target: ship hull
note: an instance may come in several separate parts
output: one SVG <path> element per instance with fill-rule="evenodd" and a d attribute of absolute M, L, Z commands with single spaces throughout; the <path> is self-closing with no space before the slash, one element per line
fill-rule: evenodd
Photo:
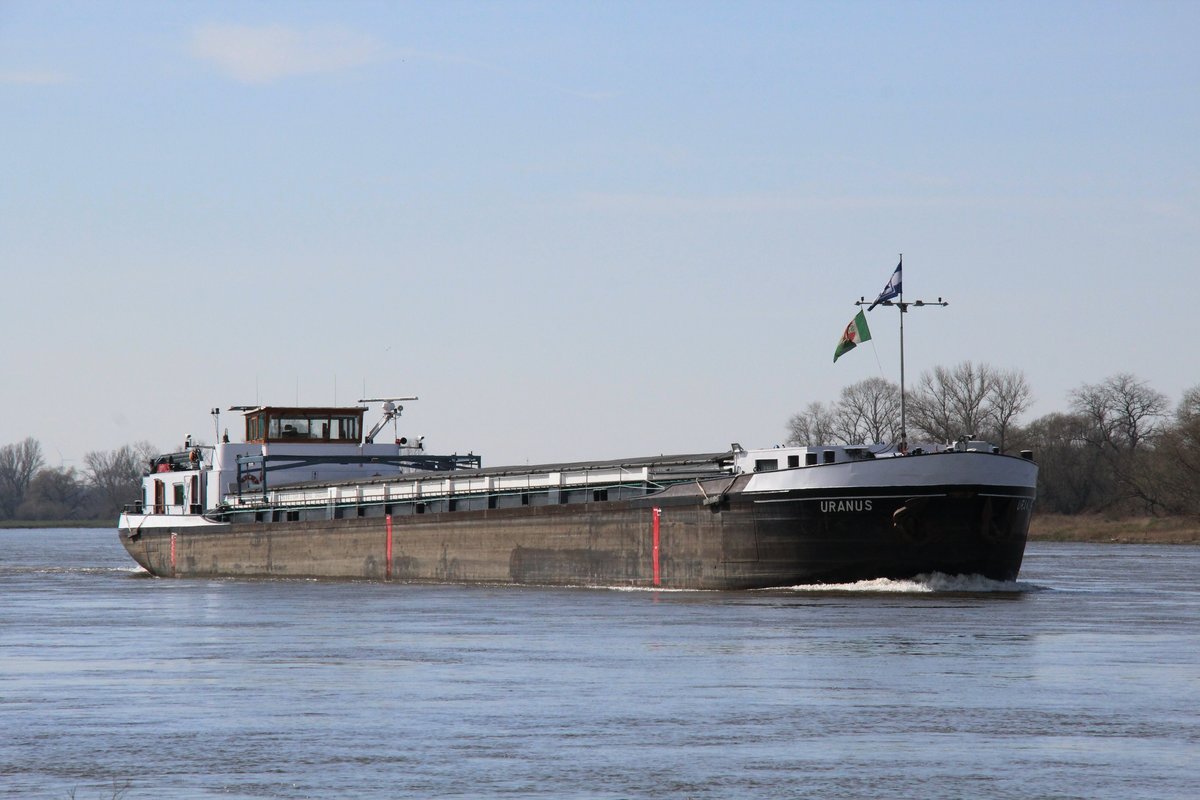
<path fill-rule="evenodd" d="M 927 573 L 976 574 L 997 580 L 1013 580 L 1020 569 L 1033 502 L 1035 467 L 1017 464 L 998 482 L 939 482 L 933 472 L 911 482 L 884 480 L 864 485 L 862 474 L 792 470 L 679 484 L 657 494 L 632 500 L 409 515 L 385 515 L 382 508 L 366 508 L 352 518 L 267 522 L 212 522 L 184 525 L 165 519 L 123 518 L 120 539 L 132 557 L 153 575 L 181 577 L 318 578 L 560 586 L 596 586 L 731 590 L 911 577 Z M 867 466 L 886 476 L 886 464 Z M 832 476 L 815 484 L 808 475 Z M 974 462 L 963 462 L 969 476 Z"/>

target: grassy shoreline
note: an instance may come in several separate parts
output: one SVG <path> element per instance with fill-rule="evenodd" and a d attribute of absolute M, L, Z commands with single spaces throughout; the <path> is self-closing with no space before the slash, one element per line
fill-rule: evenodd
<path fill-rule="evenodd" d="M 1138 517 L 1119 519 L 1109 519 L 1099 515 L 1076 515 L 1036 514 L 1032 518 L 1029 533 L 1029 541 L 1038 541 L 1159 544 L 1200 544 L 1200 517 Z"/>

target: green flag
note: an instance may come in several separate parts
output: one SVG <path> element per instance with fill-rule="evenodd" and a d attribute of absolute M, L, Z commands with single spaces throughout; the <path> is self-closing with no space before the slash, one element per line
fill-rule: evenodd
<path fill-rule="evenodd" d="M 861 343 L 872 339 L 867 323 L 864 312 L 860 310 L 852 321 L 847 326 L 837 346 L 834 356 L 834 363 L 841 356 Z"/>

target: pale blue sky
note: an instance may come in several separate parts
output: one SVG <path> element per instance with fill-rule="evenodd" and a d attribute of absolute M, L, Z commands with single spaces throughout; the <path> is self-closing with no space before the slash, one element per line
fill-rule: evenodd
<path fill-rule="evenodd" d="M 405 417 L 434 450 L 481 452 L 487 464 L 702 451 L 782 442 L 789 414 L 873 375 L 898 380 L 895 310 L 870 313 L 875 341 L 832 364 L 834 346 L 860 295 L 874 296 L 904 252 L 906 298 L 947 296 L 950 307 L 910 313 L 906 326 L 908 376 L 967 359 L 1026 371 L 1038 401 L 1024 420 L 1066 408 L 1070 389 L 1128 370 L 1172 398 L 1199 382 L 1192 311 L 1200 294 L 1200 3 L 813 3 L 98 3 L 0 2 L 0 273 L 3 289 L 0 444 L 35 435 L 53 464 L 79 465 L 84 452 L 147 439 L 166 449 L 190 433 L 212 440 L 211 406 L 348 402 L 367 394 L 419 394 Z"/>

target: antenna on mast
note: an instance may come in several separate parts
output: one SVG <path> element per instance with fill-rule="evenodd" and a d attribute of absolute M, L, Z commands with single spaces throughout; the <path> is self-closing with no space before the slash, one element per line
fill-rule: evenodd
<path fill-rule="evenodd" d="M 388 422 L 396 419 L 403 412 L 403 406 L 397 405 L 398 401 L 414 401 L 420 398 L 414 397 L 368 398 L 359 399 L 358 403 L 382 402 L 384 415 L 365 436 L 365 444 L 372 444 L 376 435 Z"/>
<path fill-rule="evenodd" d="M 907 451 L 906 406 L 904 347 L 904 317 L 909 307 L 948 306 L 949 303 L 939 296 L 937 301 L 916 300 L 906 302 L 903 298 L 903 283 L 900 279 L 902 268 L 902 253 L 900 253 L 900 262 L 894 273 L 895 291 L 891 293 L 892 283 L 890 282 L 875 301 L 867 302 L 863 296 L 854 305 L 869 305 L 868 311 L 876 305 L 894 306 L 900 310 L 900 371 L 901 427 L 900 448 L 901 452 Z M 896 296 L 896 300 L 889 299 Z"/>

